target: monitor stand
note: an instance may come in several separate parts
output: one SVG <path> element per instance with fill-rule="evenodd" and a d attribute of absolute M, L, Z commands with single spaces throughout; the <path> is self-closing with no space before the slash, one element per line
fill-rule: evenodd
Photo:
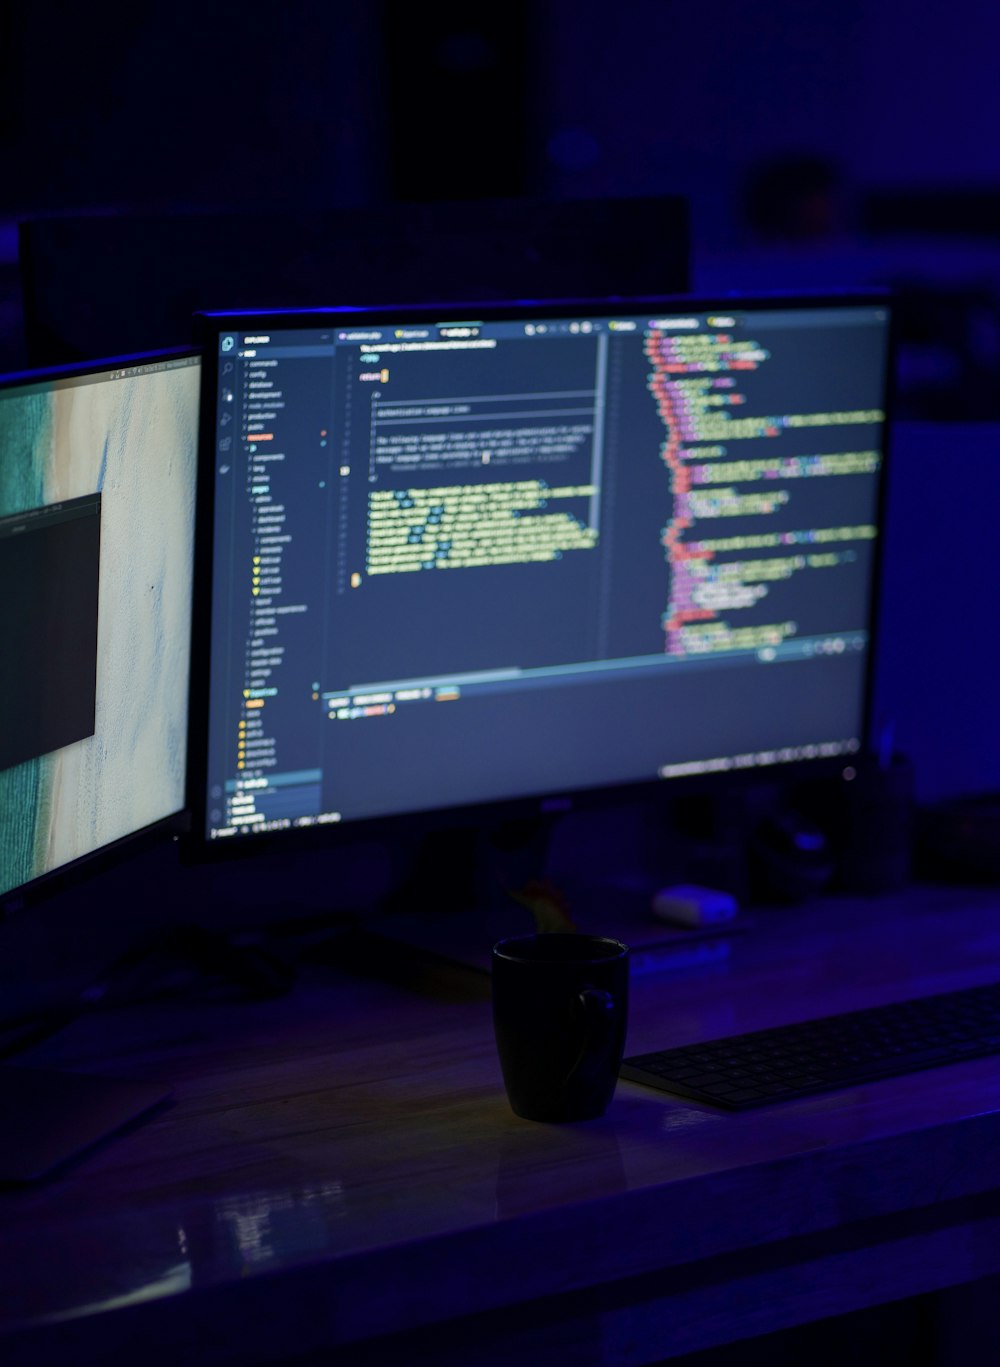
<path fill-rule="evenodd" d="M 599 878 L 547 877 L 547 856 L 555 820 L 543 818 L 485 830 L 438 832 L 424 843 L 407 884 L 379 909 L 365 914 L 361 929 L 370 934 L 468 968 L 489 973 L 494 943 L 506 937 L 548 931 L 569 931 L 610 936 L 630 945 L 632 973 L 666 970 L 717 961 L 728 956 L 731 937 L 750 924 L 746 912 L 721 925 L 678 928 L 654 917 L 650 901 L 657 881 L 641 874 Z"/>
<path fill-rule="evenodd" d="M 5 1120 L 0 1129 L 0 1185 L 27 1184 L 50 1176 L 106 1138 L 143 1117 L 170 1098 L 170 1089 L 154 1083 L 6 1064 L 0 1068 L 0 1104 Z"/>

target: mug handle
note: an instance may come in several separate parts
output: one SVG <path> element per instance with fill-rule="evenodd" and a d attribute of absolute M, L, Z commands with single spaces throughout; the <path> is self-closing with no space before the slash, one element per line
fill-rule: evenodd
<path fill-rule="evenodd" d="M 581 990 L 577 999 L 585 1011 L 590 1028 L 591 1037 L 610 1027 L 615 1007 L 614 995 L 605 990 L 587 985 Z M 592 1038 L 588 1038 L 587 1045 L 592 1042 Z"/>
<path fill-rule="evenodd" d="M 591 1051 L 610 1031 L 616 1004 L 613 993 L 588 985 L 581 989 L 576 999 L 587 1019 L 587 1028 L 578 1054 L 561 1085 L 564 1091 L 569 1088 L 585 1065 Z"/>

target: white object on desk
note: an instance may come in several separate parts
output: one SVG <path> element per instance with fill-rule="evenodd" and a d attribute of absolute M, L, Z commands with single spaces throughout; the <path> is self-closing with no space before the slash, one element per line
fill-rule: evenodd
<path fill-rule="evenodd" d="M 664 921 L 679 925 L 691 927 L 710 925 L 731 920 L 737 915 L 738 907 L 732 895 L 721 890 L 709 888 L 694 884 L 677 884 L 658 890 L 653 896 L 651 905 L 654 916 Z"/>

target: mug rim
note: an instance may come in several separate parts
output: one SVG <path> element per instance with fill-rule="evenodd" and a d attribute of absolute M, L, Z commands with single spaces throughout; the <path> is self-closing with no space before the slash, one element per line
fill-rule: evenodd
<path fill-rule="evenodd" d="M 574 931 L 555 931 L 527 933 L 503 938 L 494 944 L 492 952 L 494 958 L 514 963 L 547 967 L 604 963 L 614 962 L 629 955 L 629 946 L 615 937 Z M 569 957 L 559 960 L 525 957 L 513 952 L 517 946 L 558 941 L 578 943 L 582 940 L 588 940 L 595 946 L 606 946 L 614 952 L 592 954 L 575 958 Z"/>

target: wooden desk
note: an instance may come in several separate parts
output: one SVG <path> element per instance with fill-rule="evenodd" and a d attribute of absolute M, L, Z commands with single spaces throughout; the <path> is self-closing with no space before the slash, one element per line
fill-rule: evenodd
<path fill-rule="evenodd" d="M 242 1006 L 159 1006 L 83 1021 L 35 1051 L 32 1061 L 163 1079 L 175 1087 L 175 1104 L 43 1187 L 0 1195 L 0 1358 L 7 1367 L 30 1363 L 257 1364 L 302 1358 L 386 1364 L 496 1362 L 637 1364 L 968 1281 L 1000 1269 L 1000 1058 L 981 1060 L 746 1114 L 726 1115 L 624 1082 L 604 1119 L 560 1128 L 520 1121 L 507 1108 L 493 1045 L 486 980 L 456 970 L 381 981 L 344 963 L 309 967 L 291 998 Z M 629 1047 L 633 1052 L 993 979 L 1000 970 L 1000 896 L 924 889 L 891 900 L 849 901 L 763 912 L 714 964 L 634 975 Z"/>

